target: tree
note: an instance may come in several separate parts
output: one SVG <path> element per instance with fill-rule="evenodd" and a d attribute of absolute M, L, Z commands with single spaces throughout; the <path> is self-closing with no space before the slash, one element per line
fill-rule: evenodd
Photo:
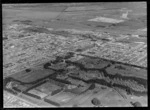
<path fill-rule="evenodd" d="M 31 72 L 31 69 L 27 68 L 29 69 L 24 70 L 27 72 Z"/>
<path fill-rule="evenodd" d="M 94 97 L 91 101 L 92 104 L 98 107 L 101 106 L 101 103 L 99 99 L 95 98 Z"/>
<path fill-rule="evenodd" d="M 141 103 L 137 101 L 137 102 L 132 103 L 134 102 L 130 102 L 133 106 L 134 107 L 142 107 Z"/>
<path fill-rule="evenodd" d="M 48 62 L 44 64 L 43 67 L 45 69 L 50 69 L 48 68 L 52 65 L 50 64 L 52 63 Z"/>
<path fill-rule="evenodd" d="M 93 90 L 95 88 L 95 84 L 93 82 L 89 88 L 89 90 Z"/>

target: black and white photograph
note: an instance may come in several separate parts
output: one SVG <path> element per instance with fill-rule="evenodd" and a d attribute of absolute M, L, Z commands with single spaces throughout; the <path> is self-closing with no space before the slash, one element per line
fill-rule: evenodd
<path fill-rule="evenodd" d="M 3 108 L 67 108 L 81 108 L 86 107 L 90 108 L 109 107 L 148 107 L 147 58 L 147 2 L 142 1 L 136 2 L 76 2 L 36 3 L 2 3 L 2 29 L 3 73 Z"/>

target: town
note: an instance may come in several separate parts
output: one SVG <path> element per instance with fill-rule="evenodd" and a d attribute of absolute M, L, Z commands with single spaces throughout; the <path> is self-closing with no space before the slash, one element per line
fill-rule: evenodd
<path fill-rule="evenodd" d="M 50 4 L 19 4 L 3 5 L 3 17 L 4 15 L 3 24 L 3 90 L 4 108 L 20 108 L 24 107 L 28 108 L 57 107 L 142 107 L 148 106 L 147 97 L 147 41 L 147 27 L 146 20 L 145 3 L 138 2 L 129 4 L 125 2 L 126 3 L 96 3 L 98 4 L 90 3 L 72 3 L 68 4 L 63 3 L 57 4 L 58 3 Z"/>

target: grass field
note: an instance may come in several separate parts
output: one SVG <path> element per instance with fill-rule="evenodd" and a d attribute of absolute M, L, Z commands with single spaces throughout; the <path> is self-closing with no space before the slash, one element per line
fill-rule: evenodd
<path fill-rule="evenodd" d="M 22 82 L 28 83 L 36 81 L 39 79 L 41 79 L 53 73 L 53 71 L 49 70 L 43 70 L 45 71 L 41 70 L 34 70 L 28 73 L 24 71 L 23 70 L 20 74 L 20 72 L 12 75 L 9 77 L 11 77 Z"/>

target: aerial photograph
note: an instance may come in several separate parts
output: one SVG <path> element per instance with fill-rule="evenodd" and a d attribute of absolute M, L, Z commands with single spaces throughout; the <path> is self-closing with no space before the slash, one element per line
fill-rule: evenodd
<path fill-rule="evenodd" d="M 147 2 L 72 2 L 68 3 L 29 3 L 7 4 L 2 4 L 2 28 L 3 62 L 3 108 L 62 108 L 67 107 L 71 108 L 76 107 L 82 108 L 83 107 L 138 107 L 146 107 L 148 106 L 147 57 Z"/>

